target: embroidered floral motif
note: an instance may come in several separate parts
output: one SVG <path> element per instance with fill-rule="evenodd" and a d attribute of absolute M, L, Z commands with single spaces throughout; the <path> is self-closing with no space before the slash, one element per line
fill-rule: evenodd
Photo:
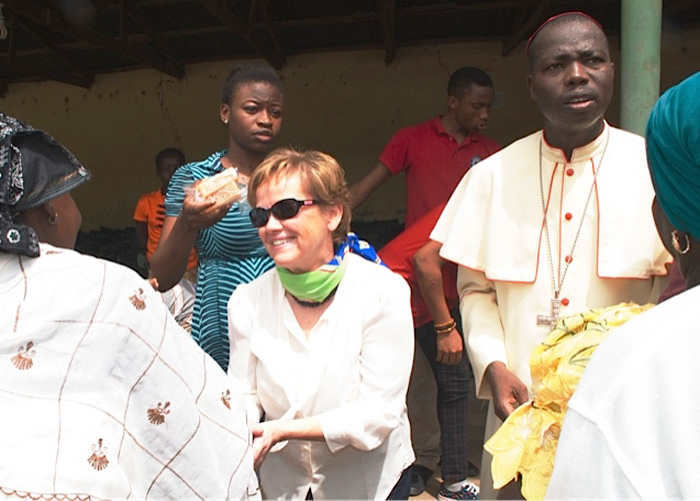
<path fill-rule="evenodd" d="M 148 419 L 152 424 L 158 425 L 162 424 L 165 420 L 165 416 L 170 413 L 169 407 L 171 402 L 167 401 L 165 403 L 159 402 L 156 407 L 147 409 L 147 413 Z"/>
<path fill-rule="evenodd" d="M 0 493 L 11 498 L 15 498 L 37 500 L 49 500 L 72 501 L 89 501 L 93 499 L 90 494 L 80 493 L 58 493 L 52 492 L 44 493 L 23 491 L 0 486 Z"/>
<path fill-rule="evenodd" d="M 230 402 L 230 397 L 231 393 L 228 389 L 224 392 L 222 392 L 222 395 L 221 400 L 225 406 L 229 409 L 231 409 Z"/>
<path fill-rule="evenodd" d="M 109 462 L 106 456 L 108 450 L 106 446 L 103 446 L 103 441 L 100 437 L 97 444 L 93 444 L 91 447 L 93 451 L 92 455 L 87 460 L 93 468 L 99 471 L 103 470 L 108 466 Z"/>
<path fill-rule="evenodd" d="M 10 358 L 17 369 L 22 370 L 27 370 L 33 367 L 33 360 L 32 358 L 35 354 L 35 350 L 33 350 L 33 342 L 29 341 L 26 346 L 20 346 L 18 349 L 18 354 Z"/>
<path fill-rule="evenodd" d="M 138 310 L 142 310 L 146 308 L 144 289 L 140 288 L 129 298 L 134 307 Z"/>

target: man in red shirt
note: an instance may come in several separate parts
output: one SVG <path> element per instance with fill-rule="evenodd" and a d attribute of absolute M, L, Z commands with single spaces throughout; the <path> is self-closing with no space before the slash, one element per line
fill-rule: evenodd
<path fill-rule="evenodd" d="M 495 95 L 493 82 L 486 72 L 474 67 L 461 67 L 452 74 L 448 83 L 447 112 L 425 122 L 401 129 L 390 139 L 379 157 L 379 162 L 359 181 L 350 187 L 351 205 L 353 209 L 365 201 L 371 193 L 395 174 L 405 171 L 407 190 L 407 206 L 405 224 L 407 230 L 436 206 L 444 205 L 463 176 L 471 167 L 499 149 L 498 143 L 482 134 L 486 126 Z M 416 460 L 412 481 L 411 496 L 422 492 L 439 459 L 436 416 L 433 408 L 422 410 L 431 404 L 435 386 L 419 349 L 416 355 L 409 393 L 409 411 L 414 425 L 412 432 Z M 418 248 L 426 243 L 437 216 L 429 227 L 413 232 L 417 245 L 411 248 L 405 247 L 406 235 L 399 241 L 405 243 L 383 251 L 382 258 L 391 261 L 389 267 L 407 277 L 406 271 L 413 275 L 413 255 Z M 414 322 L 416 326 L 428 325 L 432 333 L 431 317 L 427 312 L 418 289 L 413 282 L 413 296 Z M 454 278 L 447 281 L 456 291 Z M 430 364 L 436 363 L 434 353 Z"/>
<path fill-rule="evenodd" d="M 462 67 L 451 75 L 448 85 L 447 111 L 442 115 L 425 122 L 401 129 L 391 138 L 380 155 L 378 163 L 359 181 L 350 187 L 351 203 L 353 209 L 363 203 L 370 194 L 394 175 L 405 171 L 407 190 L 407 205 L 405 226 L 408 227 L 434 207 L 447 200 L 461 179 L 470 167 L 500 149 L 498 143 L 482 134 L 486 126 L 494 99 L 494 89 L 492 79 L 482 70 L 472 67 Z"/>

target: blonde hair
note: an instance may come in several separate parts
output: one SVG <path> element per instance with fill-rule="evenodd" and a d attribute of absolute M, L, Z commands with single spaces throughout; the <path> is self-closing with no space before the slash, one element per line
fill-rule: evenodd
<path fill-rule="evenodd" d="M 294 175 L 299 175 L 303 187 L 318 204 L 322 206 L 342 205 L 343 213 L 340 224 L 333 233 L 333 240 L 336 245 L 345 239 L 350 229 L 351 213 L 349 202 L 349 193 L 342 168 L 335 158 L 327 154 L 313 150 L 302 150 L 289 147 L 273 150 L 255 170 L 251 178 L 248 188 L 248 202 L 254 208 L 257 203 L 257 192 L 260 187 L 274 179 L 288 178 Z"/>

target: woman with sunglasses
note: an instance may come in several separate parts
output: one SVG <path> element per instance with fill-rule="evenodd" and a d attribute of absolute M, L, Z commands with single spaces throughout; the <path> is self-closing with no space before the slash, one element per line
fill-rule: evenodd
<path fill-rule="evenodd" d="M 283 92 L 279 77 L 270 66 L 259 64 L 248 64 L 233 68 L 224 85 L 219 116 L 228 133 L 228 149 L 214 153 L 206 160 L 181 166 L 172 177 L 165 200 L 165 216 L 160 241 L 151 263 L 153 275 L 157 280 L 160 290 L 167 290 L 181 279 L 186 270 L 190 249 L 195 245 L 199 258 L 196 293 L 191 332 L 192 337 L 226 370 L 228 366 L 229 342 L 226 314 L 226 304 L 233 290 L 241 283 L 249 282 L 271 267 L 272 263 L 249 220 L 247 203 L 240 203 L 215 207 L 213 202 L 196 202 L 193 195 L 187 195 L 187 188 L 197 182 L 230 168 L 237 168 L 239 184 L 247 184 L 250 175 L 269 151 L 273 140 L 280 131 L 282 120 Z"/>
<path fill-rule="evenodd" d="M 276 267 L 249 284 L 238 286 L 228 304 L 232 352 L 229 373 L 244 386 L 249 423 L 260 423 L 253 426 L 254 451 L 264 497 L 271 499 L 408 499 L 410 487 L 410 465 L 414 461 L 405 401 L 413 354 L 413 336 L 409 288 L 402 278 L 381 265 L 371 246 L 348 233 L 350 221 L 347 187 L 342 169 L 334 158 L 320 152 L 283 149 L 274 152 L 256 169 L 249 186 L 250 218 Z"/>

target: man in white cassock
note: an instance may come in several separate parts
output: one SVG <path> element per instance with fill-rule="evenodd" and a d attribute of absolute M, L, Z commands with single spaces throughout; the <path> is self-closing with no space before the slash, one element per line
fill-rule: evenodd
<path fill-rule="evenodd" d="M 651 212 L 653 190 L 646 164 L 644 138 L 610 126 L 603 118 L 612 96 L 614 72 L 606 36 L 597 21 L 582 13 L 564 13 L 549 19 L 531 36 L 527 49 L 530 62 L 529 91 L 544 118 L 544 129 L 521 139 L 475 166 L 460 182 L 430 237 L 442 244 L 441 256 L 459 265 L 458 286 L 466 345 L 475 374 L 478 398 L 491 399 L 485 439 L 489 438 L 501 423 L 514 409 L 529 399 L 530 377 L 529 360 L 532 350 L 543 340 L 559 317 L 628 301 L 643 304 L 655 300 L 662 289 L 669 257 L 657 235 Z M 495 497 L 488 453 L 484 453 L 481 471 L 481 499 Z"/>

